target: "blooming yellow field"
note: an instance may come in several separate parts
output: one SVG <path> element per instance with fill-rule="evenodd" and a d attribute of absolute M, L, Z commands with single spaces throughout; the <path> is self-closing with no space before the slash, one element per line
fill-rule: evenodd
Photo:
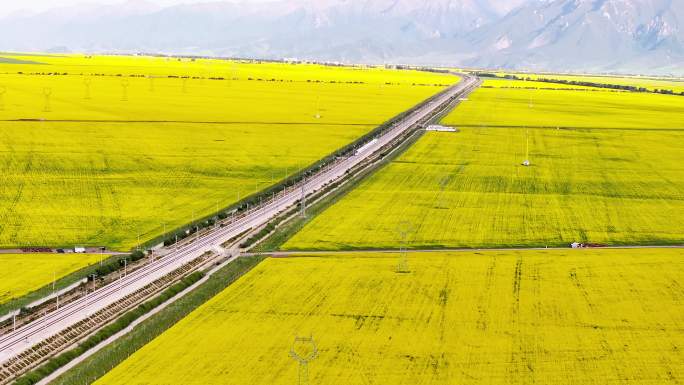
<path fill-rule="evenodd" d="M 605 244 L 678 244 L 684 241 L 684 111 L 678 103 L 682 98 L 675 96 L 623 93 L 489 88 L 478 90 L 443 120 L 460 128 L 460 133 L 428 133 L 404 154 L 376 173 L 309 223 L 283 245 L 285 249 L 298 250 L 308 249 L 333 250 L 396 247 L 401 242 L 398 226 L 404 221 L 410 222 L 412 230 L 407 239 L 409 246 L 416 248 L 531 246 L 565 246 L 575 241 Z M 532 162 L 530 168 L 520 165 L 526 158 Z"/>
<path fill-rule="evenodd" d="M 456 81 L 451 75 L 413 71 L 398 71 L 377 66 L 367 66 L 363 65 L 350 67 L 328 66 L 313 64 L 291 64 L 271 62 L 262 62 L 255 60 L 235 60 L 134 56 L 95 56 L 75 54 L 61 55 L 40 54 L 35 55 L 0 53 L 0 58 L 9 58 L 22 64 L 14 64 L 0 60 L 0 73 L 51 74 L 88 75 L 92 76 L 133 75 L 150 76 L 155 78 L 173 76 L 188 76 L 192 78 L 216 78 L 245 80 L 251 78 L 255 80 L 270 80 L 342 82 L 349 82 L 373 84 L 384 84 L 389 83 L 409 85 L 417 84 L 436 85 L 452 84 Z"/>
<path fill-rule="evenodd" d="M 678 96 L 625 92 L 586 92 L 563 90 L 527 89 L 507 89 L 499 87 L 507 81 L 494 80 L 490 82 L 486 81 L 484 85 L 493 84 L 496 88 L 483 88 L 471 95 L 469 99 L 444 119 L 444 123 L 460 126 L 485 126 L 569 128 L 654 129 L 684 129 L 684 113 L 681 107 L 683 98 Z M 519 81 L 507 83 L 523 88 L 525 82 Z M 556 87 L 555 83 L 546 85 Z"/>
<path fill-rule="evenodd" d="M 680 348 L 684 343 L 684 254 L 681 250 L 646 249 L 638 250 L 562 250 L 419 253 L 409 255 L 410 274 L 395 274 L 396 256 L 391 254 L 345 254 L 300 258 L 269 259 L 104 376 L 96 384 L 297 384 L 297 363 L 288 355 L 295 336 L 312 336 L 317 343 L 318 355 L 309 365 L 310 384 L 612 384 L 676 384 L 684 374 L 684 362 Z"/>
<path fill-rule="evenodd" d="M 0 305 L 12 299 L 17 298 L 51 283 L 56 278 L 58 279 L 100 260 L 104 256 L 97 254 L 0 254 Z"/>
<path fill-rule="evenodd" d="M 127 250 L 136 244 L 138 234 L 143 241 L 211 213 L 272 184 L 331 153 L 458 80 L 455 76 L 413 71 L 225 61 L 131 57 L 70 55 L 66 56 L 17 56 L 23 60 L 40 64 L 0 64 L 0 247 L 20 245 L 67 246 L 76 244 L 101 245 Z"/>

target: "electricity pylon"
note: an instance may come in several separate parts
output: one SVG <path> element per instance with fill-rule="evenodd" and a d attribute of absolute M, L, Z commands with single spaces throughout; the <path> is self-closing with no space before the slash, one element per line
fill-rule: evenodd
<path fill-rule="evenodd" d="M 121 80 L 122 94 L 122 101 L 128 101 L 128 94 L 127 90 L 128 90 L 129 83 L 128 79 L 123 79 Z"/>
<path fill-rule="evenodd" d="M 84 99 L 89 100 L 91 99 L 91 81 L 92 81 L 89 77 L 85 77 L 83 81 L 85 90 L 84 91 Z"/>
<path fill-rule="evenodd" d="M 4 111 L 4 96 L 6 92 L 6 87 L 4 86 L 0 86 L 0 111 Z"/>
<path fill-rule="evenodd" d="M 52 93 L 52 89 L 48 87 L 43 88 L 44 102 L 44 112 L 50 112 L 51 110 L 50 101 Z"/>
<path fill-rule="evenodd" d="M 308 385 L 309 381 L 308 364 L 317 357 L 318 353 L 317 347 L 312 336 L 307 337 L 296 337 L 290 350 L 290 356 L 299 363 L 298 374 L 298 385 Z"/>
<path fill-rule="evenodd" d="M 410 268 L 409 268 L 407 251 L 408 243 L 408 238 L 410 234 L 414 231 L 413 225 L 408 221 L 401 221 L 397 227 L 397 231 L 399 235 L 400 241 L 399 260 L 396 269 L 396 273 L 410 273 Z"/>
<path fill-rule="evenodd" d="M 317 97 L 316 113 L 314 117 L 317 119 L 320 119 L 321 117 L 320 100 L 320 96 Z"/>

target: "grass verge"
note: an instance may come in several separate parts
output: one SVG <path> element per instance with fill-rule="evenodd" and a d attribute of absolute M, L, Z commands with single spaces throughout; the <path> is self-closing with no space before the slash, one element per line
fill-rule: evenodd
<path fill-rule="evenodd" d="M 150 300 L 143 303 L 134 309 L 126 313 L 117 320 L 101 329 L 74 348 L 58 355 L 52 358 L 38 368 L 26 374 L 18 379 L 15 383 L 17 385 L 30 385 L 35 384 L 61 367 L 83 354 L 103 341 L 127 327 L 136 320 L 160 305 L 188 287 L 200 280 L 205 274 L 201 272 L 195 272 L 165 290 L 158 296 Z"/>
<path fill-rule="evenodd" d="M 237 279 L 260 263 L 266 257 L 260 256 L 242 257 L 224 267 L 211 276 L 205 283 L 143 322 L 129 333 L 86 359 L 53 381 L 52 384 L 90 384 L 113 368 L 140 348 L 152 340 L 186 316 L 191 312 L 223 290 Z M 21 385 L 32 384 L 32 382 L 16 382 Z"/>

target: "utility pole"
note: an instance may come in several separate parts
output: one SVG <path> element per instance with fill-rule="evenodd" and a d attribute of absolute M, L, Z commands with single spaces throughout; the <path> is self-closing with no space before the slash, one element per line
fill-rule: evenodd
<path fill-rule="evenodd" d="M 306 216 L 306 205 L 305 186 L 305 181 L 301 186 L 301 196 L 300 215 L 303 218 L 307 217 Z"/>
<path fill-rule="evenodd" d="M 53 274 L 52 293 L 53 297 L 57 298 L 56 299 L 56 310 L 60 309 L 59 308 L 59 296 L 56 292 L 56 273 L 53 269 Z"/>
<path fill-rule="evenodd" d="M 90 274 L 90 276 L 92 279 L 92 289 L 91 294 L 94 293 L 94 292 L 96 288 L 95 279 L 98 276 L 94 273 L 92 274 Z"/>

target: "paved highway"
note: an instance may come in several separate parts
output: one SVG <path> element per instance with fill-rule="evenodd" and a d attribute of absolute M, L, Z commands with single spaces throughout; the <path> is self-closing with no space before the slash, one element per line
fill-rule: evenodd
<path fill-rule="evenodd" d="M 0 336 L 0 364 L 41 341 L 52 336 L 103 308 L 138 290 L 215 247 L 250 229 L 263 225 L 280 213 L 296 205 L 301 198 L 301 188 L 298 187 L 277 197 L 268 203 L 251 211 L 228 225 L 214 229 L 199 237 L 194 241 L 177 248 L 172 247 L 164 257 L 127 275 L 121 279 L 59 309 L 11 333 Z M 340 160 L 328 168 L 311 177 L 304 185 L 304 191 L 307 196 L 343 176 L 351 169 L 435 111 L 439 110 L 450 98 L 478 85 L 478 79 L 460 74 L 463 80 L 432 101 L 410 114 L 354 155 Z"/>

